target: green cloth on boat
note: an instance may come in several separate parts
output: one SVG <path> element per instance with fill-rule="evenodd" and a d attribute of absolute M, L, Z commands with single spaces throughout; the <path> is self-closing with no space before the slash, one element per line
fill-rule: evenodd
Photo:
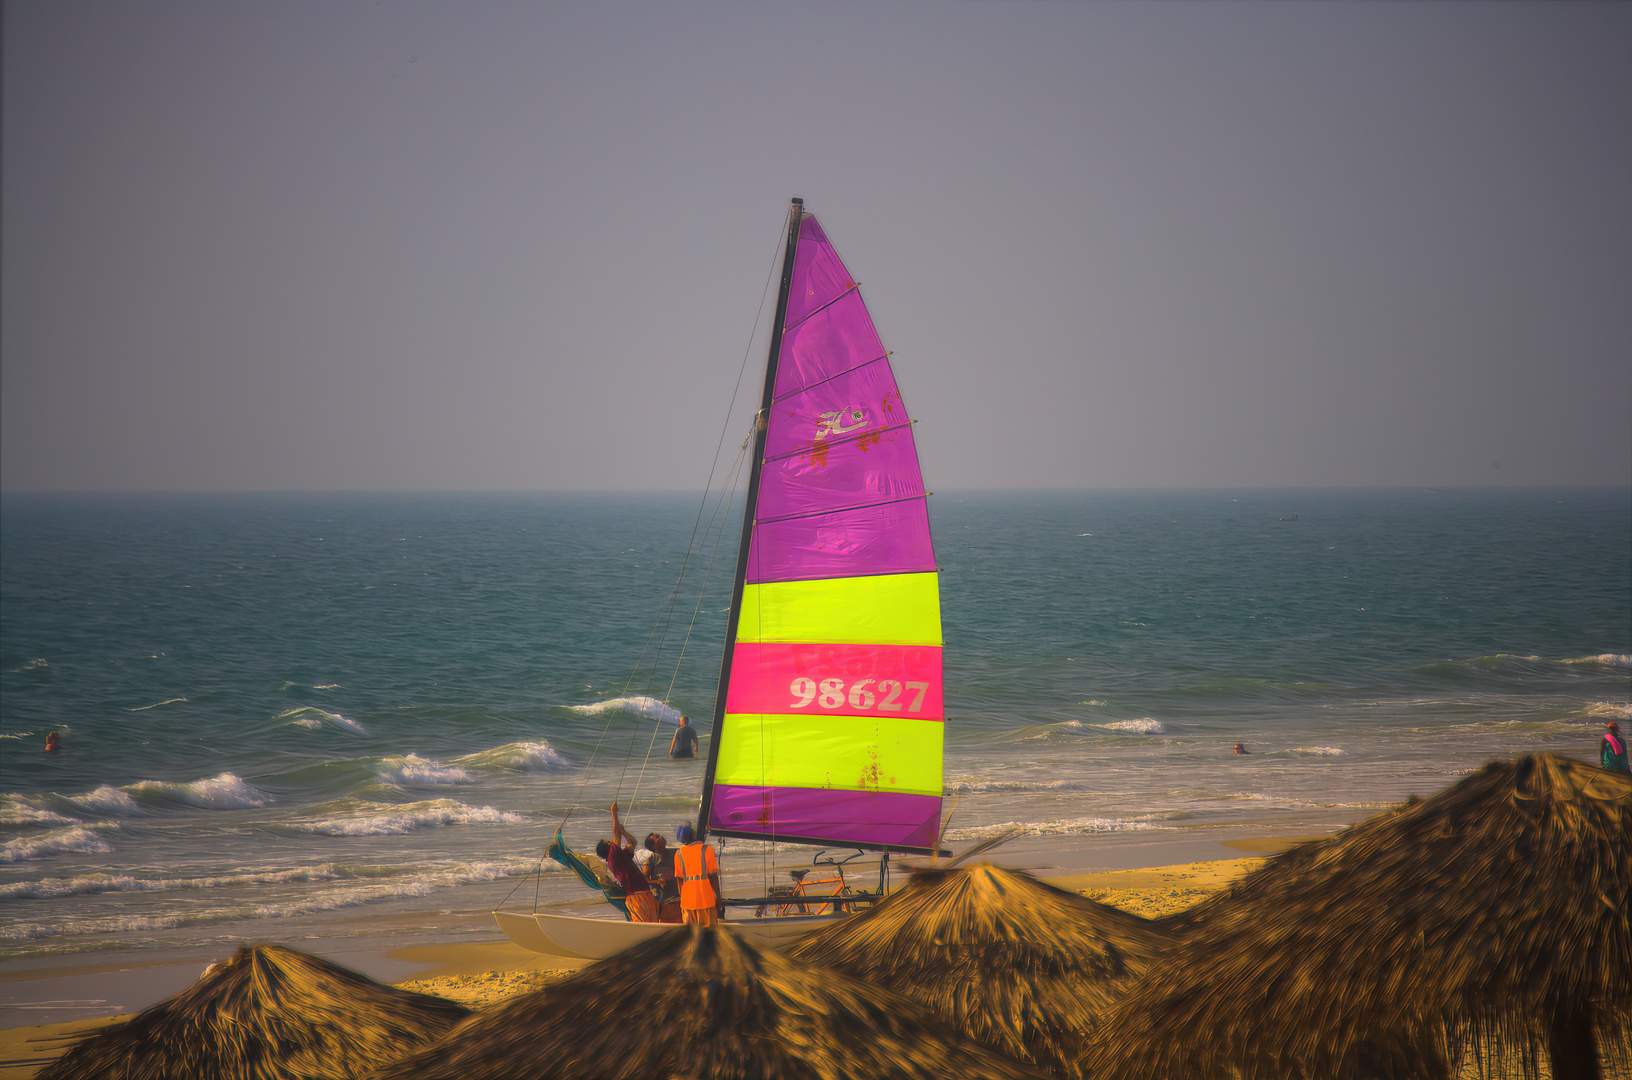
<path fill-rule="evenodd" d="M 546 851 L 547 857 L 573 871 L 586 886 L 601 891 L 608 902 L 629 919 L 624 890 L 620 885 L 602 883 L 591 867 L 565 844 L 561 830 L 559 828 L 553 842 Z"/>

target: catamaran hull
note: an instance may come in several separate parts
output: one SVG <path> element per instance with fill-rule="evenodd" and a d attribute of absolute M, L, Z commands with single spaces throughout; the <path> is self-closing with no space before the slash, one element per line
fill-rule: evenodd
<path fill-rule="evenodd" d="M 535 952 L 594 960 L 606 958 L 658 935 L 677 928 L 676 924 L 632 922 L 545 914 L 523 914 L 495 911 L 494 916 L 499 927 L 512 942 Z M 721 924 L 763 947 L 779 948 L 800 936 L 848 917 L 844 912 L 837 914 L 724 920 Z"/>

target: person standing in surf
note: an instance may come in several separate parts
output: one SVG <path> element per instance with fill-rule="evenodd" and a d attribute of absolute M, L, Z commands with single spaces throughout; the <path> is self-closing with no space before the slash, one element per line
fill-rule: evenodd
<path fill-rule="evenodd" d="M 683 715 L 679 718 L 679 728 L 671 741 L 669 752 L 670 759 L 683 759 L 696 757 L 699 739 L 696 730 L 689 725 L 689 719 Z"/>
<path fill-rule="evenodd" d="M 1623 773 L 1632 772 L 1632 768 L 1629 764 L 1627 745 L 1616 721 L 1608 721 L 1606 725 L 1606 732 L 1600 743 L 1600 766 L 1608 770 Z"/>

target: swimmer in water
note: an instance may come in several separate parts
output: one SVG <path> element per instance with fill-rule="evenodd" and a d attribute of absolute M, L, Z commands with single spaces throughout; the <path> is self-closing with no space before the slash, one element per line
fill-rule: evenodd
<path fill-rule="evenodd" d="M 54 731 L 47 734 L 44 750 L 51 752 L 60 751 L 60 739 L 58 733 Z"/>
<path fill-rule="evenodd" d="M 1237 742 L 1234 746 L 1233 752 L 1237 755 L 1245 755 L 1250 753 L 1245 747 L 1243 743 Z"/>

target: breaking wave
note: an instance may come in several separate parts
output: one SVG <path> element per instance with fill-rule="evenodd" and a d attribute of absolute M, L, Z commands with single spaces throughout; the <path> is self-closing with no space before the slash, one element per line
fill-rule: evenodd
<path fill-rule="evenodd" d="M 1151 717 L 1093 724 L 1092 726 L 1106 730 L 1129 734 L 1165 734 L 1165 729 L 1161 722 Z"/>
<path fill-rule="evenodd" d="M 377 769 L 377 776 L 382 781 L 396 785 L 415 786 L 443 786 L 470 783 L 473 778 L 466 769 L 449 766 L 411 753 L 406 755 L 393 755 L 382 760 Z"/>
<path fill-rule="evenodd" d="M 312 706 L 304 706 L 279 713 L 274 719 L 288 719 L 290 725 L 315 729 L 320 728 L 327 724 L 355 734 L 363 735 L 368 733 L 362 724 L 338 714 Z"/>
<path fill-rule="evenodd" d="M 592 704 L 567 706 L 570 710 L 588 715 L 596 715 L 613 711 L 623 711 L 677 725 L 682 715 L 681 711 L 649 696 L 633 696 L 631 697 L 620 697 Z"/>
<path fill-rule="evenodd" d="M 457 765 L 469 768 L 525 772 L 529 773 L 554 772 L 570 768 L 571 762 L 545 740 L 510 743 L 455 759 Z"/>
<path fill-rule="evenodd" d="M 307 822 L 285 822 L 274 826 L 277 830 L 329 836 L 373 836 L 406 834 L 420 829 L 452 825 L 484 824 L 526 824 L 529 819 L 522 815 L 485 806 L 477 807 L 451 800 L 433 800 L 411 804 L 367 804 L 355 812 Z"/>
<path fill-rule="evenodd" d="M 115 849 L 97 833 L 96 828 L 117 828 L 116 823 L 107 823 L 96 827 L 78 826 L 54 830 L 46 833 L 11 840 L 0 847 L 0 865 L 35 860 L 66 853 L 109 853 Z"/>
<path fill-rule="evenodd" d="M 225 772 L 215 777 L 186 783 L 175 783 L 147 780 L 125 787 L 123 791 L 128 792 L 143 804 L 177 804 L 208 809 L 240 809 L 266 806 L 274 801 L 271 796 L 248 784 L 234 774 Z"/>

